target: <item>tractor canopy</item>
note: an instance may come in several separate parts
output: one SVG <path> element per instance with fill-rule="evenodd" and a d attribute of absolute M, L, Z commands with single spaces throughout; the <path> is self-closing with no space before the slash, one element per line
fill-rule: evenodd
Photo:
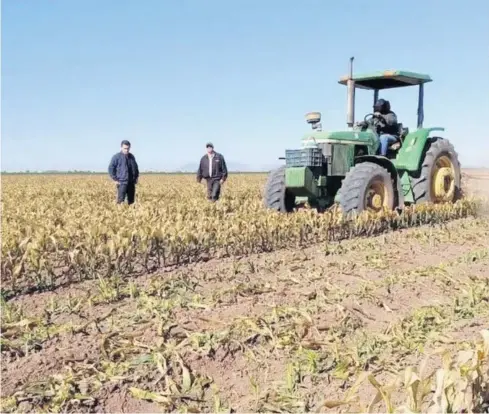
<path fill-rule="evenodd" d="M 378 90 L 395 88 L 419 85 L 433 81 L 429 75 L 406 71 L 389 70 L 387 71 L 381 71 L 365 74 L 354 75 L 352 78 L 355 82 L 355 87 L 363 89 L 374 90 Z M 346 85 L 349 78 L 349 75 L 341 77 L 339 84 Z"/>

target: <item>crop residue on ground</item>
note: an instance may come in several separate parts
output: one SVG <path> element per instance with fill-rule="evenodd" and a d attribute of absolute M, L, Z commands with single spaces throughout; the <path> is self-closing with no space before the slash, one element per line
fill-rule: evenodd
<path fill-rule="evenodd" d="M 488 334 L 489 302 L 489 220 L 476 212 L 477 205 L 469 199 L 452 206 L 421 207 L 399 216 L 365 217 L 347 224 L 334 212 L 319 215 L 308 211 L 284 216 L 263 210 L 261 199 L 264 175 L 235 175 L 226 183 L 222 200 L 215 204 L 205 203 L 205 189 L 194 182 L 194 177 L 142 175 L 135 207 L 115 206 L 115 190 L 105 176 L 3 176 L 1 346 L 2 356 L 1 411 L 97 412 L 231 411 L 388 411 L 405 408 L 414 411 L 484 410 L 487 375 Z M 466 186 L 482 195 L 489 185 L 482 174 L 471 171 Z"/>

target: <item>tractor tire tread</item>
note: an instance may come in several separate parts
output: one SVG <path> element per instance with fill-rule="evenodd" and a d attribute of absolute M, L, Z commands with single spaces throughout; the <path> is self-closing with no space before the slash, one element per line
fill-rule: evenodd
<path fill-rule="evenodd" d="M 363 162 L 356 165 L 349 170 L 342 181 L 342 185 L 339 191 L 340 199 L 340 204 L 344 212 L 347 213 L 353 210 L 357 210 L 361 199 L 363 199 L 362 191 L 365 184 L 365 177 L 371 177 L 377 174 L 387 175 L 391 179 L 389 171 L 377 164 L 369 162 Z"/>
<path fill-rule="evenodd" d="M 449 140 L 439 137 L 430 138 L 429 147 L 422 162 L 419 176 L 411 177 L 413 195 L 415 204 L 418 204 L 430 201 L 430 190 L 431 182 L 430 171 L 435 160 L 441 153 L 445 153 L 449 154 L 452 160 L 456 165 L 454 165 L 458 176 L 456 179 L 456 199 L 460 191 L 460 182 L 461 176 L 460 167 L 460 163 L 458 159 L 458 155 L 453 145 Z"/>
<path fill-rule="evenodd" d="M 285 165 L 270 172 L 267 181 L 265 188 L 264 200 L 265 202 L 265 207 L 271 209 L 281 212 L 288 212 L 285 200 Z"/>

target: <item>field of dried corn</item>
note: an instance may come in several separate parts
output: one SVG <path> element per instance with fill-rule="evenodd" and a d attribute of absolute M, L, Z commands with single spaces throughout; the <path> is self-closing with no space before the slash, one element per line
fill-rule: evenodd
<path fill-rule="evenodd" d="M 319 214 L 306 210 L 286 216 L 264 210 L 260 201 L 265 175 L 233 175 L 223 189 L 224 196 L 217 204 L 206 203 L 204 187 L 191 176 L 142 175 L 135 206 L 115 206 L 115 186 L 104 176 L 2 176 L 1 412 L 189 412 L 420 411 L 452 412 L 488 410 L 489 300 L 489 222 L 486 205 L 469 197 L 453 206 L 422 206 L 405 212 L 345 219 L 337 210 Z M 489 196 L 489 173 L 472 169 L 465 174 L 464 186 L 468 195 Z"/>

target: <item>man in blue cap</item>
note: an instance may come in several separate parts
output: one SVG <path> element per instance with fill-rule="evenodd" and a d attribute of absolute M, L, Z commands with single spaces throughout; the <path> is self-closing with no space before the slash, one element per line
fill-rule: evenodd
<path fill-rule="evenodd" d="M 219 199 L 221 191 L 221 185 L 227 180 L 228 174 L 226 163 L 223 155 L 214 151 L 214 145 L 209 141 L 206 145 L 207 153 L 201 158 L 197 174 L 197 182 L 200 183 L 203 177 L 207 182 L 207 197 L 210 201 L 214 202 Z"/>

